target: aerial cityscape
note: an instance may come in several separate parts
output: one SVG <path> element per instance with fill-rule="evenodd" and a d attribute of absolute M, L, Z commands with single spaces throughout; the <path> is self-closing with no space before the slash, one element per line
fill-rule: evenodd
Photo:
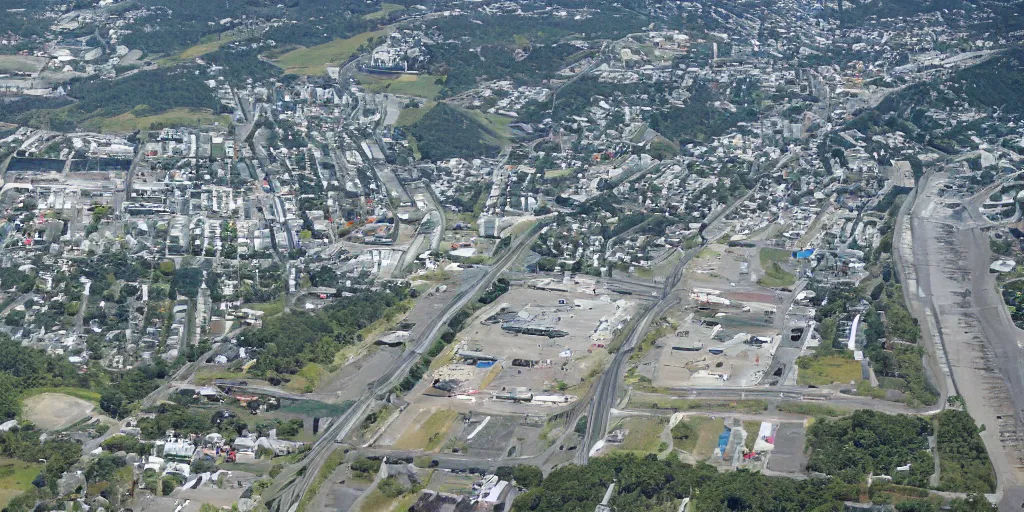
<path fill-rule="evenodd" d="M 967 512 L 1024 510 L 1024 0 L 210 0 L 0 0 L 0 511 L 184 512 L 763 511 Z"/>

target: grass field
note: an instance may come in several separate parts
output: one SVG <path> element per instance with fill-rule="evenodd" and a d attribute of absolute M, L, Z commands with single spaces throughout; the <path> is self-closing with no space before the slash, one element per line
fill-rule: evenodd
<path fill-rule="evenodd" d="M 397 4 L 383 3 L 380 10 L 375 12 L 364 15 L 363 18 L 368 20 L 381 19 L 386 17 L 394 12 L 400 11 L 405 9 L 405 7 Z"/>
<path fill-rule="evenodd" d="M 435 82 L 442 77 L 426 74 L 378 74 L 360 73 L 355 76 L 365 88 L 372 92 L 380 92 L 384 91 L 398 95 L 421 97 L 428 99 L 435 99 L 443 87 Z"/>
<path fill-rule="evenodd" d="M 798 359 L 797 364 L 799 368 L 798 375 L 798 384 L 822 386 L 834 383 L 849 383 L 853 381 L 860 381 L 862 377 L 862 364 L 844 356 L 833 355 L 824 357 L 802 358 Z"/>
<path fill-rule="evenodd" d="M 791 256 L 791 252 L 786 250 L 773 248 L 762 248 L 759 253 L 759 257 L 762 268 L 767 268 L 771 262 L 782 263 L 788 261 Z"/>
<path fill-rule="evenodd" d="M 114 117 L 91 119 L 83 123 L 84 128 L 105 133 L 118 132 L 131 132 L 137 129 L 144 130 L 161 129 L 165 127 L 188 126 L 194 126 L 210 124 L 218 122 L 227 127 L 231 122 L 231 118 L 226 115 L 215 115 L 205 110 L 182 108 L 176 108 L 156 115 L 137 117 L 132 111 Z"/>
<path fill-rule="evenodd" d="M 362 33 L 347 39 L 336 39 L 330 42 L 315 46 L 300 48 L 285 53 L 274 59 L 274 63 L 281 67 L 288 74 L 311 75 L 317 76 L 325 73 L 327 65 L 331 64 L 338 65 L 347 60 L 356 53 L 359 46 L 365 44 L 370 39 L 386 35 L 393 30 L 389 28 L 376 31 Z"/>
<path fill-rule="evenodd" d="M 733 401 L 717 400 L 679 399 L 681 398 L 642 396 L 634 395 L 629 401 L 629 408 L 644 408 L 667 409 L 679 411 L 697 411 L 701 410 L 712 411 L 736 411 L 754 413 L 759 413 L 767 410 L 769 404 L 764 400 L 737 400 Z"/>
<path fill-rule="evenodd" d="M 466 109 L 461 109 L 464 113 L 468 113 L 479 121 L 498 136 L 492 142 L 502 145 L 507 145 L 509 142 L 510 132 L 508 127 L 513 122 L 513 118 L 497 114 L 488 114 L 478 110 Z"/>
<path fill-rule="evenodd" d="M 781 412 L 785 412 L 793 414 L 798 414 L 816 417 L 840 417 L 849 414 L 848 412 L 825 405 L 815 403 L 799 402 L 782 402 L 777 405 L 777 410 Z"/>
<path fill-rule="evenodd" d="M 32 481 L 39 473 L 43 469 L 43 464 L 25 462 L 17 460 L 4 458 L 0 458 L 0 509 L 6 507 L 10 500 L 32 488 Z"/>
<path fill-rule="evenodd" d="M 283 297 L 281 299 L 271 302 L 250 304 L 245 307 L 252 309 L 262 311 L 264 312 L 264 318 L 272 317 L 283 312 L 285 305 L 285 301 Z"/>
<path fill-rule="evenodd" d="M 631 418 L 623 421 L 611 430 L 622 428 L 629 429 L 624 441 L 617 448 L 618 450 L 639 453 L 657 453 L 661 440 L 660 436 L 667 425 L 663 420 L 656 418 Z"/>
<path fill-rule="evenodd" d="M 432 412 L 428 410 L 420 411 L 417 415 L 413 423 L 394 443 L 393 448 L 398 449 L 436 451 L 444 442 L 448 431 L 459 414 L 455 410 L 443 409 Z"/>
<path fill-rule="evenodd" d="M 748 451 L 753 450 L 753 446 L 757 438 L 760 429 L 761 421 L 743 421 L 743 427 L 747 435 L 745 441 L 745 445 Z"/>
<path fill-rule="evenodd" d="M 792 274 L 783 269 L 779 263 L 771 261 L 768 266 L 764 267 L 766 273 L 758 279 L 759 284 L 769 288 L 791 286 L 796 282 L 796 277 Z"/>
<path fill-rule="evenodd" d="M 681 420 L 691 426 L 696 434 L 684 440 L 674 440 L 674 447 L 688 453 L 699 461 L 712 456 L 717 445 L 718 438 L 724 429 L 724 421 L 721 417 L 713 419 L 705 416 L 693 416 Z"/>

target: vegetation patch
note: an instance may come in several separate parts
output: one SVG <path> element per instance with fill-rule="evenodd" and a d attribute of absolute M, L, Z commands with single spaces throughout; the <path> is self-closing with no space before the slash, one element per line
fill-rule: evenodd
<path fill-rule="evenodd" d="M 369 20 L 373 20 L 385 18 L 391 14 L 405 9 L 405 7 L 401 5 L 388 3 L 382 3 L 379 11 L 363 15 L 363 18 Z"/>
<path fill-rule="evenodd" d="M 197 127 L 219 123 L 225 127 L 231 125 L 231 118 L 226 115 L 217 115 L 206 109 L 182 108 L 175 108 L 158 114 L 139 117 L 133 112 L 127 112 L 116 116 L 89 120 L 83 124 L 83 128 L 89 129 L 105 133 L 116 132 L 131 132 L 135 130 L 157 130 L 168 127 Z"/>
<path fill-rule="evenodd" d="M 674 447 L 688 453 L 698 460 L 704 460 L 712 455 L 717 444 L 719 435 L 724 431 L 724 418 L 712 418 L 705 416 L 692 416 L 680 420 L 671 430 L 674 441 Z"/>
<path fill-rule="evenodd" d="M 4 458 L 0 458 L 0 509 L 5 508 L 13 498 L 33 488 L 32 482 L 45 465 L 38 463 L 28 462 L 12 459 Z"/>
<path fill-rule="evenodd" d="M 798 384 L 802 386 L 823 386 L 835 383 L 847 384 L 860 381 L 862 377 L 862 362 L 855 361 L 851 355 L 843 354 L 824 356 L 817 355 L 800 357 L 796 362 L 799 369 L 798 376 Z"/>
<path fill-rule="evenodd" d="M 765 412 L 768 408 L 768 402 L 764 400 L 704 400 L 661 397 L 647 395 L 630 397 L 629 406 L 633 408 L 643 408 L 666 409 L 681 411 L 697 411 L 701 410 L 712 411 L 735 411 L 753 413 Z"/>
<path fill-rule="evenodd" d="M 273 62 L 284 69 L 286 74 L 312 75 L 317 76 L 325 74 L 327 65 L 341 65 L 360 51 L 360 47 L 390 33 L 392 29 L 384 29 L 376 31 L 367 32 L 345 39 L 336 39 L 330 42 L 314 46 L 295 49 L 277 57 Z"/>
<path fill-rule="evenodd" d="M 927 487 L 934 465 L 927 438 L 932 432 L 931 422 L 919 417 L 904 415 L 890 415 L 869 410 L 858 410 L 850 416 L 827 421 L 815 421 L 808 430 L 808 446 L 812 449 L 808 464 L 808 470 L 827 474 L 849 483 L 861 483 L 868 473 L 890 475 L 894 483 L 919 487 Z"/>
<path fill-rule="evenodd" d="M 448 432 L 458 415 L 457 411 L 446 409 L 434 411 L 420 411 L 413 422 L 394 443 L 393 448 L 398 449 L 436 451 L 444 442 Z"/>
<path fill-rule="evenodd" d="M 442 87 L 443 77 L 426 74 L 381 74 L 359 73 L 357 78 L 365 89 L 374 92 L 384 92 L 397 95 L 412 96 L 430 99 L 436 98 Z"/>
<path fill-rule="evenodd" d="M 615 428 L 629 430 L 622 443 L 616 446 L 617 450 L 641 453 L 658 453 L 661 440 L 661 435 L 666 426 L 664 420 L 659 418 L 629 418 L 619 423 Z"/>
<path fill-rule="evenodd" d="M 804 415 L 814 417 L 838 417 L 850 414 L 848 412 L 825 405 L 815 403 L 786 401 L 778 404 L 776 409 L 781 412 Z"/>
<path fill-rule="evenodd" d="M 986 493 L 994 492 L 996 488 L 996 480 L 995 473 L 980 435 L 980 430 L 969 413 L 963 410 L 948 409 L 936 415 L 936 437 L 940 468 L 940 477 L 939 488 L 944 491 L 957 492 Z"/>
<path fill-rule="evenodd" d="M 500 137 L 496 131 L 482 123 L 477 117 L 462 110 L 444 103 L 438 103 L 407 129 L 415 139 L 417 148 L 424 159 L 431 160 L 444 160 L 457 157 L 465 158 L 496 157 L 500 149 Z"/>

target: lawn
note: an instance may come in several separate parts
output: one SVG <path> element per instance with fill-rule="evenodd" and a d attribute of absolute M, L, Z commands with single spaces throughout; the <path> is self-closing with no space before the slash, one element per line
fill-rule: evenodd
<path fill-rule="evenodd" d="M 667 425 L 662 419 L 654 418 L 631 418 L 623 421 L 611 430 L 622 428 L 629 429 L 623 442 L 617 446 L 618 450 L 641 453 L 658 453 L 659 446 L 661 442 L 661 435 Z"/>
<path fill-rule="evenodd" d="M 838 355 L 821 357 L 802 357 L 797 360 L 798 369 L 798 384 L 805 386 L 809 385 L 822 386 L 834 383 L 849 383 L 853 381 L 860 381 L 862 377 L 862 367 L 861 362 L 855 361 L 851 358 Z"/>
<path fill-rule="evenodd" d="M 105 133 L 118 132 L 131 132 L 135 130 L 146 130 L 161 129 L 167 127 L 208 125 L 217 122 L 226 127 L 232 122 L 230 116 L 224 115 L 216 115 L 206 110 L 183 108 L 175 108 L 162 113 L 148 116 L 136 117 L 135 113 L 129 112 L 114 117 L 91 119 L 82 124 L 84 128 Z"/>
<path fill-rule="evenodd" d="M 684 440 L 674 439 L 674 448 L 687 452 L 697 460 L 703 460 L 711 456 L 717 446 L 719 436 L 724 429 L 724 418 L 712 418 L 704 416 L 693 416 L 680 420 L 689 424 L 696 434 Z"/>
<path fill-rule="evenodd" d="M 32 482 L 39 473 L 43 467 L 43 464 L 25 462 L 17 460 L 4 458 L 0 458 L 0 509 L 7 506 L 11 499 L 32 488 Z"/>
<path fill-rule="evenodd" d="M 366 43 L 368 39 L 373 39 L 389 34 L 392 29 L 388 28 L 376 31 L 362 33 L 347 39 L 336 39 L 330 42 L 315 46 L 299 48 L 283 54 L 272 61 L 284 70 L 286 74 L 312 75 L 316 76 L 324 74 L 328 64 L 339 65 L 346 61 L 355 54 L 360 46 Z"/>
<path fill-rule="evenodd" d="M 436 451 L 444 442 L 448 431 L 451 427 L 458 415 L 456 411 L 448 409 L 436 410 L 438 411 L 423 410 L 418 413 L 413 423 L 396 441 L 392 447 L 398 449 Z"/>
<path fill-rule="evenodd" d="M 405 9 L 405 7 L 397 4 L 383 3 L 380 10 L 375 12 L 364 15 L 363 18 L 368 20 L 381 19 L 386 17 L 392 13 Z"/>
<path fill-rule="evenodd" d="M 323 367 L 316 363 L 307 363 L 297 374 L 293 376 L 289 382 L 284 385 L 284 388 L 291 391 L 300 393 L 313 390 L 318 387 L 323 377 L 327 373 Z"/>
<path fill-rule="evenodd" d="M 29 56 L 11 55 L 0 55 L 0 72 L 7 73 L 13 72 L 32 73 L 37 73 L 43 69 L 48 62 L 47 58 Z"/>
<path fill-rule="evenodd" d="M 782 402 L 777 405 L 777 411 L 803 415 L 814 417 L 838 417 L 846 415 L 850 413 L 829 406 L 815 403 L 799 402 Z"/>
<path fill-rule="evenodd" d="M 380 74 L 358 73 L 357 78 L 364 88 L 372 92 L 386 92 L 398 95 L 421 97 L 428 99 L 436 98 L 442 87 L 437 81 L 442 78 L 435 75 L 423 74 Z"/>

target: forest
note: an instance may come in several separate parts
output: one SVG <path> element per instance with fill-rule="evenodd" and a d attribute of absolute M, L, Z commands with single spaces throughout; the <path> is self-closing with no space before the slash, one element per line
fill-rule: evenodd
<path fill-rule="evenodd" d="M 860 410 L 847 417 L 826 421 L 816 421 L 808 430 L 808 443 L 811 453 L 807 466 L 808 470 L 829 475 L 848 483 L 861 483 L 868 473 L 890 475 L 894 483 L 926 488 L 934 468 L 927 437 L 932 434 L 932 427 L 929 421 L 920 417 L 903 415 L 890 415 L 870 410 Z M 910 464 L 910 469 L 905 471 L 896 469 Z"/>
<path fill-rule="evenodd" d="M 239 335 L 238 346 L 257 349 L 259 355 L 256 363 L 249 369 L 249 374 L 256 376 L 271 376 L 294 375 L 308 363 L 331 365 L 337 352 L 344 346 L 361 340 L 360 331 L 379 319 L 397 313 L 395 309 L 408 295 L 408 288 L 395 286 L 385 291 L 365 291 L 334 303 L 314 313 L 288 312 L 266 320 L 261 328 L 250 328 Z"/>
<path fill-rule="evenodd" d="M 860 486 L 837 479 L 814 478 L 802 480 L 766 476 L 744 470 L 721 473 L 714 467 L 703 463 L 695 466 L 685 464 L 674 458 L 660 460 L 653 455 L 616 454 L 592 459 L 586 466 L 568 465 L 555 469 L 538 485 L 530 477 L 531 488 L 517 497 L 512 510 L 516 512 L 591 512 L 600 501 L 609 485 L 616 484 L 610 504 L 613 510 L 621 512 L 648 512 L 656 510 L 677 510 L 682 498 L 691 497 L 691 511 L 744 511 L 805 512 L 844 511 L 844 501 L 859 501 Z M 951 500 L 949 511 L 957 512 L 981 511 L 992 512 L 997 509 L 980 496 L 971 496 L 966 499 Z M 898 511 L 938 511 L 933 502 L 911 498 L 904 501 Z"/>
<path fill-rule="evenodd" d="M 501 148 L 495 143 L 496 136 L 493 132 L 470 115 L 444 103 L 438 103 L 419 120 L 408 128 L 415 140 L 422 157 L 427 160 L 444 160 L 457 157 L 469 159 L 481 157 L 495 157 Z"/>

